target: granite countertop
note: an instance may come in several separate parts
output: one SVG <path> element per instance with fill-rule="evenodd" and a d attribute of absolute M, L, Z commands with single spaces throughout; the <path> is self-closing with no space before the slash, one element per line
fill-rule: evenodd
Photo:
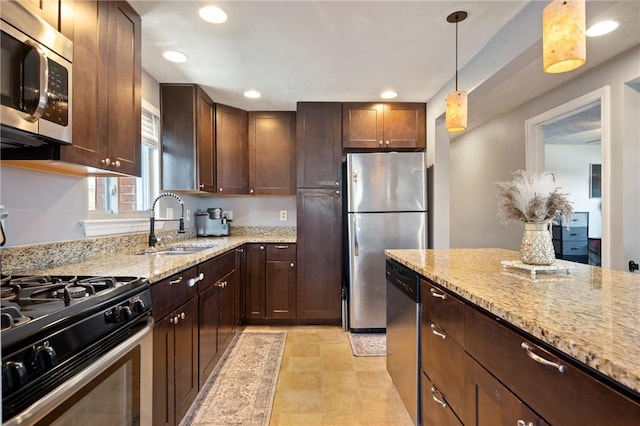
<path fill-rule="evenodd" d="M 120 253 L 92 257 L 86 260 L 47 268 L 26 271 L 22 273 L 57 275 L 96 275 L 119 276 L 138 276 L 147 278 L 152 283 L 159 281 L 178 272 L 248 243 L 296 243 L 296 236 L 286 236 L 244 235 L 240 236 L 201 238 L 194 238 L 167 245 L 167 247 L 176 246 L 205 247 L 204 250 L 189 254 L 156 256 L 144 254 L 128 253 L 118 254 Z M 164 247 L 158 247 L 159 251 Z"/>
<path fill-rule="evenodd" d="M 447 250 L 386 250 L 385 254 L 463 298 L 499 317 L 636 392 L 640 392 L 640 275 L 558 260 L 557 264 L 571 267 L 569 275 L 565 272 L 532 276 L 529 272 L 510 268 L 504 269 L 500 261 L 518 261 L 518 252 L 501 249 L 451 249 Z"/>

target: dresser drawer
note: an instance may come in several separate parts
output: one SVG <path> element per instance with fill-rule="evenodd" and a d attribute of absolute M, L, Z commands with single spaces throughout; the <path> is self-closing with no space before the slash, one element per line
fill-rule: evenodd
<path fill-rule="evenodd" d="M 561 242 L 556 240 L 554 243 L 554 248 L 556 253 L 560 253 L 564 256 L 586 256 L 588 253 L 588 244 L 587 240 L 581 241 L 567 241 Z"/>
<path fill-rule="evenodd" d="M 446 332 L 446 334 L 457 341 L 460 345 L 464 346 L 464 303 L 450 293 L 435 286 L 426 280 L 421 279 L 421 295 L 422 311 L 442 329 Z"/>
<path fill-rule="evenodd" d="M 159 320 L 186 302 L 191 298 L 197 295 L 197 288 L 196 281 L 189 281 L 197 279 L 198 273 L 195 266 L 162 280 L 151 285 L 152 305 L 152 313 L 155 320 Z"/>
<path fill-rule="evenodd" d="M 467 352 L 509 388 L 514 394 L 542 416 L 551 424 L 562 425 L 637 425 L 640 418 L 640 405 L 624 396 L 560 357 L 549 352 L 527 338 L 486 315 L 471 307 L 465 309 L 465 348 Z M 541 358 L 558 365 L 552 366 L 541 364 Z"/>
<path fill-rule="evenodd" d="M 450 336 L 431 319 L 423 313 L 421 324 L 421 356 L 422 368 L 445 397 L 454 412 L 461 416 L 464 409 L 464 390 L 465 378 L 464 359 L 465 353 L 463 347 Z"/>
<path fill-rule="evenodd" d="M 566 242 L 569 241 L 587 241 L 588 237 L 586 227 L 571 227 L 570 229 L 557 226 L 553 226 L 553 238 L 557 239 L 561 239 Z"/>
<path fill-rule="evenodd" d="M 266 260 L 269 261 L 285 260 L 286 261 L 296 261 L 296 245 L 291 243 L 284 243 L 282 244 L 267 244 L 267 249 Z"/>

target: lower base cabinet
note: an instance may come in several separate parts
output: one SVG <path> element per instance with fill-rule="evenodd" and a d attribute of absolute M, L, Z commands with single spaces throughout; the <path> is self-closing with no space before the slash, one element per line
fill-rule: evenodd
<path fill-rule="evenodd" d="M 421 371 L 421 403 L 422 425 L 427 426 L 462 426 L 463 424 L 458 418 L 446 401 L 438 388 L 434 386 L 424 372 Z"/>

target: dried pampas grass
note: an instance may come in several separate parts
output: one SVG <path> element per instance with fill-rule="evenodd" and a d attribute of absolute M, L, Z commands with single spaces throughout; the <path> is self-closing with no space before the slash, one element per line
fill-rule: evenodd
<path fill-rule="evenodd" d="M 552 173 L 544 173 L 529 175 L 525 170 L 519 170 L 513 173 L 513 180 L 509 182 L 497 182 L 498 195 L 498 216 L 504 225 L 512 220 L 541 223 L 558 217 L 564 226 L 570 222 L 573 216 L 573 209 L 565 194 L 560 192 L 560 187 Z"/>

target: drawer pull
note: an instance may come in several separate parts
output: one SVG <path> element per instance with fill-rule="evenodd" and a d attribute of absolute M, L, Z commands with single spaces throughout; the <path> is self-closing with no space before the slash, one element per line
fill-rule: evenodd
<path fill-rule="evenodd" d="M 277 249 L 287 249 L 290 247 L 287 245 L 275 245 L 274 247 Z"/>
<path fill-rule="evenodd" d="M 445 332 L 440 328 L 436 325 L 432 323 L 430 326 L 432 334 L 433 334 L 440 337 L 444 340 L 447 336 Z"/>
<path fill-rule="evenodd" d="M 177 279 L 169 281 L 169 285 L 171 285 L 169 286 L 177 284 L 181 282 L 183 278 L 182 276 L 178 277 Z"/>
<path fill-rule="evenodd" d="M 519 420 L 521 419 L 517 420 L 517 426 L 537 426 L 532 422 L 526 422 L 523 420 Z"/>
<path fill-rule="evenodd" d="M 444 300 L 446 299 L 446 295 L 447 294 L 438 292 L 436 289 L 432 288 L 430 290 L 431 295 L 436 298 L 440 298 L 440 299 Z"/>
<path fill-rule="evenodd" d="M 204 273 L 200 273 L 197 277 L 189 279 L 188 282 L 188 286 L 191 287 L 195 286 L 197 282 L 203 280 L 204 278 Z"/>
<path fill-rule="evenodd" d="M 521 348 L 525 349 L 528 356 L 535 361 L 546 366 L 552 367 L 556 369 L 561 373 L 566 373 L 567 369 L 566 365 L 561 365 L 557 363 L 548 360 L 540 356 L 533 352 L 534 351 L 534 347 L 526 342 L 521 342 Z"/>
<path fill-rule="evenodd" d="M 441 394 L 435 387 L 431 387 L 432 399 L 441 405 L 443 409 L 446 409 L 448 406 Z M 440 397 L 439 399 L 436 395 L 437 393 Z"/>

